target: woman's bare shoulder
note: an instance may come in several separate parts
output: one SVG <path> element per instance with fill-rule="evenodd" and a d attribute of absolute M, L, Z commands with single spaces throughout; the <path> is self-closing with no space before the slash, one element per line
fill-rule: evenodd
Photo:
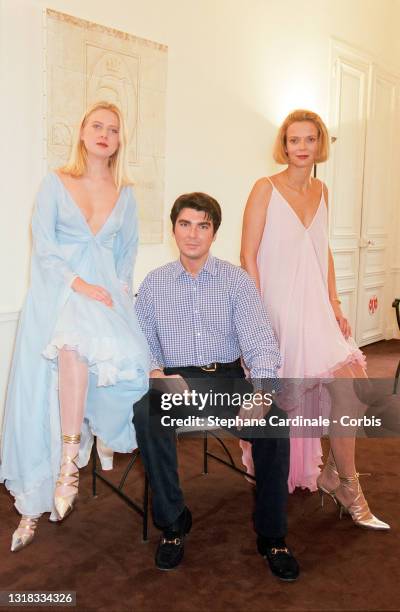
<path fill-rule="evenodd" d="M 273 186 L 268 177 L 260 177 L 254 184 L 247 201 L 245 212 L 245 216 L 255 214 L 260 215 L 264 218 L 271 198 Z"/>
<path fill-rule="evenodd" d="M 257 198 L 259 197 L 264 199 L 266 197 L 270 197 L 273 187 L 270 177 L 265 176 L 258 179 L 254 184 L 252 190 L 251 195 Z"/>
<path fill-rule="evenodd" d="M 314 183 L 315 181 L 316 188 L 323 196 L 325 203 L 328 207 L 328 189 L 325 183 L 321 180 L 317 178 L 313 178 Z"/>

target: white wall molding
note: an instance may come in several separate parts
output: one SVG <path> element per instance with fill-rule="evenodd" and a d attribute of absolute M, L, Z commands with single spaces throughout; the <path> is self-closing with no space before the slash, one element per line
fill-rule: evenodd
<path fill-rule="evenodd" d="M 6 323 L 16 321 L 18 321 L 20 313 L 20 311 L 15 311 L 13 312 L 6 312 L 0 313 L 0 323 Z"/>
<path fill-rule="evenodd" d="M 341 53 L 346 55 L 351 60 L 370 64 L 372 68 L 382 73 L 396 78 L 400 78 L 400 72 L 398 64 L 395 62 L 386 60 L 384 62 L 381 58 L 377 58 L 375 54 L 358 45 L 349 44 L 348 42 L 335 36 L 332 35 L 330 44 L 332 53 L 332 47 L 336 49 Z"/>

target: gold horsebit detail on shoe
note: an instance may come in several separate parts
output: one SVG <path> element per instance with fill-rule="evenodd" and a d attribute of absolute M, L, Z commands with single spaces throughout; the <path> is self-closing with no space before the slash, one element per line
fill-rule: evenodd
<path fill-rule="evenodd" d="M 271 549 L 271 553 L 275 555 L 276 554 L 279 552 L 283 552 L 288 554 L 289 552 L 288 548 L 287 547 L 283 548 L 275 548 L 275 547 Z"/>
<path fill-rule="evenodd" d="M 171 540 L 165 539 L 167 538 L 162 538 L 161 543 L 162 545 L 167 544 L 180 545 L 181 543 L 181 538 L 175 538 Z"/>

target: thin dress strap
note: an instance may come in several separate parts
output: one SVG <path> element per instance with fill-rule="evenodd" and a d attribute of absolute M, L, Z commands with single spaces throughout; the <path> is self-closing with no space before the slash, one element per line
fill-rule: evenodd
<path fill-rule="evenodd" d="M 323 181 L 321 179 L 317 179 L 320 181 L 321 185 L 321 191 L 320 202 L 322 198 L 323 199 L 325 204 L 326 204 L 324 193 L 324 189 L 325 185 Z"/>

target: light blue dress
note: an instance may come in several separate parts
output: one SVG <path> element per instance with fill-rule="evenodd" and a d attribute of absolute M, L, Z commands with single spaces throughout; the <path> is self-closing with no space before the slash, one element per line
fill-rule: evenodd
<path fill-rule="evenodd" d="M 87 465 L 94 433 L 108 446 L 117 452 L 127 452 L 136 447 L 132 407 L 148 390 L 149 354 L 147 344 L 138 324 L 131 297 L 126 291 L 126 286 L 130 287 L 138 239 L 136 205 L 131 187 L 123 187 L 113 210 L 96 236 L 91 231 L 84 216 L 57 175 L 50 172 L 43 180 L 36 201 L 32 222 L 33 248 L 31 266 L 31 283 L 20 318 L 6 401 L 0 472 L 0 479 L 15 497 L 15 506 L 20 513 L 32 516 L 53 511 L 54 490 L 60 467 L 61 447 L 60 411 L 58 397 L 58 350 L 65 345 L 75 349 L 89 365 L 89 384 L 79 461 L 80 466 Z M 75 274 L 88 282 L 103 286 L 112 294 L 113 308 L 74 292 L 70 286 Z"/>

